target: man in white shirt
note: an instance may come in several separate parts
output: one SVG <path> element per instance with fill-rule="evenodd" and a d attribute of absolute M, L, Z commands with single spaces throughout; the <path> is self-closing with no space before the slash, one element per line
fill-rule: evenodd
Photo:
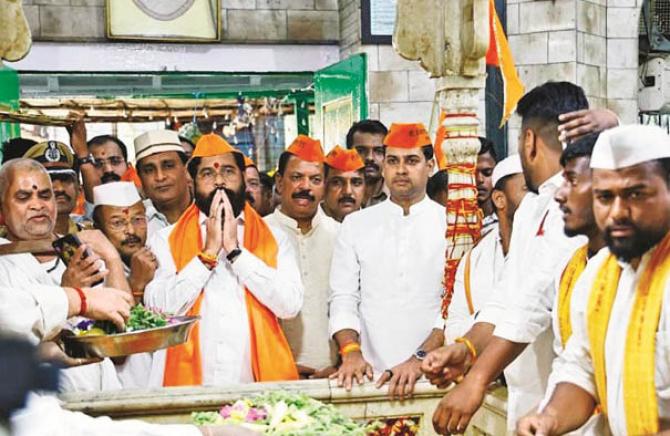
<path fill-rule="evenodd" d="M 554 356 L 552 346 L 551 313 L 555 292 L 555 277 L 578 247 L 586 242 L 584 237 L 569 238 L 565 235 L 559 205 L 554 199 L 555 190 L 561 185 L 560 165 L 559 160 L 563 149 L 558 139 L 558 117 L 561 113 L 586 108 L 588 104 L 582 88 L 567 82 L 548 82 L 535 88 L 525 95 L 518 104 L 517 111 L 523 120 L 519 142 L 519 153 L 528 189 L 538 195 L 527 195 L 516 212 L 509 253 L 502 278 L 474 325 L 464 337 L 455 339 L 458 343 L 436 351 L 424 361 L 424 370 L 434 379 L 446 378 L 451 381 L 469 368 L 464 381 L 442 399 L 433 417 L 434 429 L 441 434 L 465 431 L 471 417 L 482 403 L 488 385 L 514 360 L 514 370 L 505 372 L 508 388 L 508 428 L 513 429 L 516 421 L 539 403 L 543 395 Z"/>
<path fill-rule="evenodd" d="M 149 236 L 162 229 L 176 222 L 184 211 L 192 202 L 189 186 L 189 178 L 186 167 L 187 158 L 177 132 L 169 130 L 156 130 L 143 133 L 134 139 L 137 173 L 141 180 L 144 194 L 148 198 L 145 202 Z"/>
<path fill-rule="evenodd" d="M 93 191 L 94 195 L 94 210 L 93 217 L 96 228 L 100 229 L 110 241 L 121 257 L 125 273 L 134 297 L 138 302 L 142 302 L 145 287 L 153 278 L 158 265 L 155 256 L 146 245 L 147 237 L 147 219 L 144 205 L 133 183 L 129 182 L 112 182 L 107 184 L 96 186 Z"/>
<path fill-rule="evenodd" d="M 281 230 L 271 230 L 245 200 L 243 156 L 217 134 L 206 134 L 199 140 L 189 165 L 189 171 L 194 182 L 196 202 L 188 208 L 176 223 L 154 235 L 149 244 L 157 257 L 159 266 L 154 279 L 145 289 L 145 300 L 148 306 L 156 307 L 170 313 L 198 315 L 202 318 L 185 345 L 169 349 L 161 356 L 155 353 L 151 385 L 217 385 L 297 378 L 298 374 L 288 345 L 277 320 L 295 317 L 302 307 L 303 289 L 291 244 Z"/>
<path fill-rule="evenodd" d="M 281 204 L 273 213 L 265 217 L 266 224 L 282 229 L 286 234 L 293 247 L 305 290 L 303 306 L 299 315 L 292 319 L 282 321 L 282 325 L 302 378 L 323 378 L 334 372 L 337 361 L 336 347 L 328 333 L 328 318 L 327 314 L 330 266 L 336 236 L 339 229 L 339 223 L 327 216 L 319 206 L 324 196 L 326 171 L 324 163 L 324 154 L 320 142 L 303 135 L 299 135 L 280 157 L 276 176 L 277 190 L 281 198 Z"/>
<path fill-rule="evenodd" d="M 107 286 L 130 292 L 124 273 L 120 256 L 100 231 L 80 231 L 77 236 L 83 242 L 67 266 L 53 253 L 23 253 L 0 256 L 0 285 L 25 289 L 32 286 L 49 285 L 78 288 L 89 287 L 104 279 Z M 44 167 L 32 159 L 15 159 L 5 164 L 0 170 L 0 209 L 8 232 L 7 239 L 0 239 L 0 243 L 4 244 L 16 241 L 28 241 L 52 238 L 56 215 L 56 207 L 50 179 Z M 61 389 L 69 391 L 90 391 L 116 389 L 120 387 L 113 365 L 108 358 L 99 363 L 68 369 L 62 372 Z M 44 348 L 54 352 L 53 344 L 45 344 Z M 100 270 L 100 260 L 104 261 L 107 270 Z M 62 355 L 64 363 L 75 364 L 71 360 Z M 91 249 L 88 256 L 84 254 Z"/>
<path fill-rule="evenodd" d="M 588 264 L 576 286 L 573 331 L 562 357 L 562 364 L 553 370 L 552 379 L 557 385 L 541 414 L 521 419 L 518 428 L 520 434 L 561 434 L 579 427 L 589 418 L 598 404 L 613 434 L 651 434 L 670 429 L 670 342 L 669 338 L 670 324 L 668 269 L 670 218 L 670 139 L 665 131 L 655 126 L 630 125 L 602 132 L 595 146 L 591 160 L 594 216 L 607 244 Z"/>
<path fill-rule="evenodd" d="M 445 335 L 448 342 L 452 342 L 455 338 L 463 336 L 472 326 L 480 309 L 485 305 L 489 298 L 496 282 L 500 280 L 511 237 L 514 213 L 527 192 L 519 155 L 514 154 L 497 163 L 491 176 L 493 188 L 491 199 L 498 222 L 462 259 L 456 272 L 453 295 L 445 325 Z"/>
<path fill-rule="evenodd" d="M 363 384 L 365 376 L 372 381 L 374 372 L 378 377 L 377 388 L 388 382 L 390 397 L 404 398 L 412 394 L 415 381 L 421 377 L 421 362 L 426 353 L 444 343 L 443 322 L 440 316 L 446 224 L 445 209 L 426 196 L 426 185 L 434 164 L 430 138 L 421 124 L 393 124 L 384 142 L 385 153 L 383 172 L 391 194 L 390 199 L 350 215 L 343 222 L 336 243 L 331 266 L 330 331 L 338 343 L 343 363 L 334 376 L 340 386 L 351 389 L 353 378 Z"/>

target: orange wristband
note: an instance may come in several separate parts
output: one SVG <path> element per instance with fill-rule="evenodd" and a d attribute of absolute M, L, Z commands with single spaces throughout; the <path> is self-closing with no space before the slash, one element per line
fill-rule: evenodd
<path fill-rule="evenodd" d="M 477 353 L 476 349 L 470 340 L 464 337 L 460 337 L 455 339 L 456 344 L 457 343 L 463 343 L 467 348 L 471 356 L 471 365 L 472 365 L 476 362 L 477 358 Z"/>
<path fill-rule="evenodd" d="M 202 252 L 198 253 L 198 257 L 200 260 L 208 269 L 213 270 L 216 266 L 218 262 L 218 256 L 214 256 L 201 251 Z"/>
<path fill-rule="evenodd" d="M 361 349 L 361 345 L 357 342 L 349 342 L 341 347 L 340 350 L 340 355 L 343 356 L 349 353 L 362 350 Z"/>

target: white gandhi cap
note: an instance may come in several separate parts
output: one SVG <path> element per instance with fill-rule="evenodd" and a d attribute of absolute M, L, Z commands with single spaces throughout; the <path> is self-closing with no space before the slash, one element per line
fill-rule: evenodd
<path fill-rule="evenodd" d="M 648 125 L 625 125 L 610 129 L 600 133 L 593 150 L 590 163 L 591 168 L 597 169 L 616 170 L 659 159 L 670 158 L 670 136 L 660 127 Z"/>
<path fill-rule="evenodd" d="M 512 154 L 495 165 L 492 175 L 492 185 L 495 187 L 498 182 L 502 179 L 508 176 L 519 174 L 523 172 L 520 158 L 518 154 Z"/>
<path fill-rule="evenodd" d="M 94 187 L 93 191 L 95 207 L 100 206 L 129 207 L 141 201 L 141 199 L 133 182 L 113 182 Z"/>
<path fill-rule="evenodd" d="M 177 132 L 169 130 L 156 130 L 143 133 L 134 139 L 134 143 L 136 160 L 138 161 L 145 157 L 155 154 L 169 151 L 184 152 Z"/>

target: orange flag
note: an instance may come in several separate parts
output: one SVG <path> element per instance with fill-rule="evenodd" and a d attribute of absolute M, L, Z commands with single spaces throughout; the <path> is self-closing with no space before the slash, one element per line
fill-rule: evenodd
<path fill-rule="evenodd" d="M 518 102 L 524 94 L 525 89 L 517 73 L 513 57 L 501 23 L 496 11 L 494 0 L 489 0 L 490 18 L 490 43 L 486 58 L 486 64 L 500 68 L 504 86 L 504 97 L 503 116 L 500 123 L 500 128 L 505 124 L 514 111 Z"/>

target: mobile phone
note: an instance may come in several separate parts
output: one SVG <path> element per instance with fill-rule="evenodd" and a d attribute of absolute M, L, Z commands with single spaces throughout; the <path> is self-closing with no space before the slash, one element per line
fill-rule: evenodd
<path fill-rule="evenodd" d="M 75 255 L 77 250 L 82 244 L 81 240 L 76 235 L 68 234 L 52 242 L 52 245 L 54 249 L 66 266 L 69 266 L 71 260 Z M 83 254 L 82 258 L 85 259 L 91 255 L 91 251 L 88 247 Z M 103 283 L 103 279 L 93 284 L 93 287 Z"/>

